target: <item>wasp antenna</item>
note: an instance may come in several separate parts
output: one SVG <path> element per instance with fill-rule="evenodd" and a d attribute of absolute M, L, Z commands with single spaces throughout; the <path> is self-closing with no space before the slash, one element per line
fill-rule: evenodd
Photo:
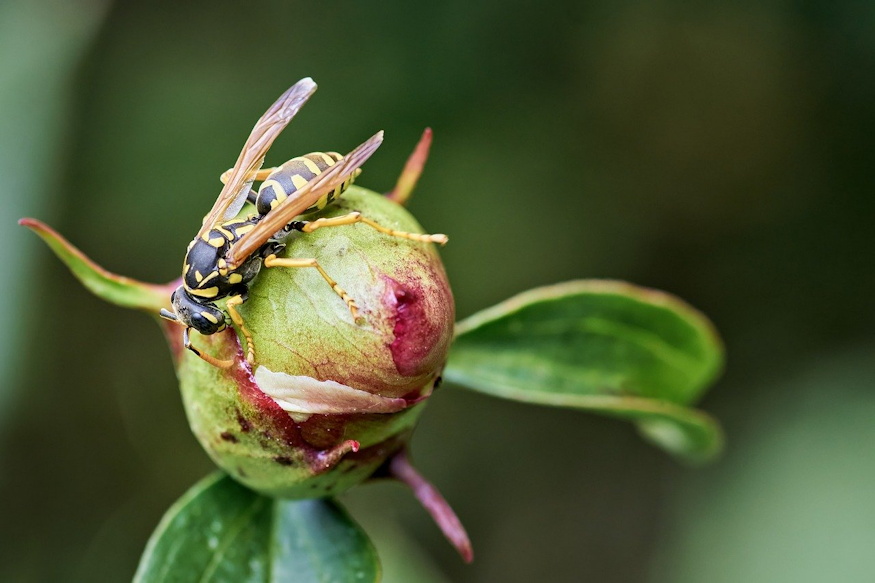
<path fill-rule="evenodd" d="M 169 311 L 169 310 L 162 308 L 158 314 L 163 318 L 171 321 L 178 322 L 178 318 L 175 313 Z"/>

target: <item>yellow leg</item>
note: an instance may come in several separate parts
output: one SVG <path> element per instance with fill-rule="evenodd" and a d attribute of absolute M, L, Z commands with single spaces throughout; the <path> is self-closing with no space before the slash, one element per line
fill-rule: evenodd
<path fill-rule="evenodd" d="M 245 337 L 247 344 L 247 354 L 246 359 L 251 365 L 254 361 L 255 355 L 253 338 L 250 332 L 246 327 L 243 320 L 236 307 L 242 304 L 243 300 L 242 296 L 236 295 L 228 298 L 226 304 L 226 308 L 232 320 Z"/>
<path fill-rule="evenodd" d="M 448 241 L 447 235 L 442 234 L 420 234 L 394 230 L 383 226 L 370 219 L 366 218 L 356 211 L 342 216 L 330 218 L 320 218 L 312 222 L 304 221 L 300 221 L 305 225 L 299 229 L 303 232 L 308 233 L 324 227 L 331 227 L 363 223 L 382 233 L 392 236 L 416 241 L 438 243 L 442 245 Z"/>
<path fill-rule="evenodd" d="M 234 360 L 221 360 L 204 353 L 203 353 L 192 345 L 189 333 L 190 328 L 185 328 L 183 335 L 183 343 L 185 348 L 191 351 L 207 363 L 220 368 L 229 368 L 234 364 Z"/>
<path fill-rule="evenodd" d="M 355 321 L 359 321 L 358 307 L 354 299 L 331 278 L 318 263 L 316 259 L 310 258 L 298 259 L 300 258 L 278 258 L 272 254 L 263 260 L 266 267 L 281 267 L 296 268 L 311 267 L 316 269 L 339 297 L 345 302 L 351 313 Z"/>
<path fill-rule="evenodd" d="M 277 167 L 270 168 L 265 168 L 261 169 L 254 174 L 253 180 L 258 181 L 263 181 L 272 173 L 277 170 Z M 225 184 L 230 174 L 233 169 L 229 169 L 220 175 L 220 181 Z"/>

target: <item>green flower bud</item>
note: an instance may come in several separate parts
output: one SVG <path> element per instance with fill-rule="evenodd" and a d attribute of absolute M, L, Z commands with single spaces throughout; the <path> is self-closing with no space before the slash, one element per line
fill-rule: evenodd
<path fill-rule="evenodd" d="M 324 227 L 307 234 L 292 233 L 281 256 L 316 260 L 356 304 L 359 318 L 355 320 L 346 302 L 315 268 L 265 267 L 250 284 L 248 300 L 237 308 L 246 329 L 236 326 L 208 336 L 192 333 L 192 345 L 216 362 L 231 361 L 230 368 L 215 367 L 184 347 L 181 325 L 164 319 L 180 280 L 159 286 L 105 271 L 46 224 L 26 217 L 18 222 L 38 234 L 87 289 L 108 302 L 148 312 L 161 324 L 174 356 L 184 404 L 192 431 L 214 461 L 237 480 L 266 495 L 293 498 L 333 496 L 378 473 L 405 483 L 467 562 L 473 557 L 470 541 L 454 512 L 436 490 L 411 465 L 404 448 L 425 402 L 439 382 L 453 337 L 454 305 L 446 275 L 434 245 L 386 235 L 365 224 Z M 391 192 L 384 196 L 353 186 L 319 217 L 344 216 L 354 211 L 386 228 L 421 234 L 423 229 L 403 207 L 416 184 L 428 154 L 432 132 L 427 128 Z M 244 356 L 248 331 L 255 348 L 251 364 Z"/>
<path fill-rule="evenodd" d="M 222 359 L 235 358 L 236 364 L 228 370 L 212 366 L 180 346 L 180 327 L 168 322 L 164 328 L 174 346 L 183 401 L 192 430 L 209 455 L 221 468 L 249 487 L 269 495 L 295 498 L 334 495 L 364 480 L 405 444 L 428 396 L 438 382 L 452 338 L 455 304 L 435 245 L 391 237 L 362 224 L 319 229 L 309 234 L 291 234 L 283 257 L 313 258 L 358 304 L 360 317 L 357 323 L 344 302 L 314 268 L 263 268 L 250 287 L 249 299 L 238 308 L 255 346 L 255 359 L 251 366 L 242 358 L 247 339 L 232 330 L 206 337 L 192 333 L 192 341 L 200 350 Z M 386 227 L 409 232 L 424 232 L 412 216 L 401 206 L 380 195 L 352 186 L 334 207 L 319 216 L 337 216 L 356 211 Z"/>

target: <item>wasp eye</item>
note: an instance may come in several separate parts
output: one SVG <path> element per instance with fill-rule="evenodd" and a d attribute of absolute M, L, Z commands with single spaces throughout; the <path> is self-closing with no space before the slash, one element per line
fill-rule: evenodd
<path fill-rule="evenodd" d="M 224 316 L 221 311 L 205 310 L 192 314 L 190 319 L 192 327 L 196 329 L 200 334 L 209 335 L 215 333 L 225 328 Z"/>

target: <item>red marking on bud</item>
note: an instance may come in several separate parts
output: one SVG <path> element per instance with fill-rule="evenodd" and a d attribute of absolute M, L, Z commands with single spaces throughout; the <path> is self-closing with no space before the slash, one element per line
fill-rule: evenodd
<path fill-rule="evenodd" d="M 239 361 L 232 367 L 227 370 L 235 382 L 243 402 L 247 404 L 253 413 L 247 415 L 243 412 L 240 413 L 238 419 L 242 418 L 241 429 L 244 421 L 249 426 L 255 425 L 267 431 L 280 439 L 289 446 L 300 448 L 307 447 L 301 436 L 299 428 L 292 418 L 271 398 L 259 389 L 256 383 L 250 367 L 245 361 Z M 260 423 L 252 418 L 256 415 L 262 419 L 258 421 L 265 421 L 268 423 Z"/>
<path fill-rule="evenodd" d="M 372 414 L 329 415 L 312 415 L 304 421 L 297 422 L 270 397 L 261 390 L 256 383 L 250 367 L 246 361 L 238 359 L 235 365 L 228 370 L 238 389 L 245 410 L 237 412 L 242 431 L 249 431 L 254 427 L 259 429 L 266 440 L 283 443 L 287 447 L 288 455 L 278 455 L 273 458 L 276 463 L 283 465 L 305 464 L 313 474 L 320 474 L 333 468 L 349 454 L 359 453 L 356 462 L 365 463 L 376 457 L 385 457 L 385 445 L 379 444 L 360 451 L 360 442 L 343 438 L 348 424 L 366 422 L 371 419 L 382 419 L 382 415 Z M 393 443 L 392 448 L 400 446 Z"/>
<path fill-rule="evenodd" d="M 423 307 L 415 290 L 396 287 L 394 291 L 395 324 L 393 329 L 394 339 L 390 345 L 394 363 L 401 374 L 407 376 L 413 376 L 417 374 L 419 361 L 427 354 L 429 348 L 426 337 L 420 329 L 420 325 L 424 323 L 424 316 Z"/>
<path fill-rule="evenodd" d="M 411 377 L 435 372 L 443 363 L 451 336 L 454 314 L 452 297 L 445 275 L 442 270 L 429 277 L 413 279 L 410 285 L 385 276 L 386 294 L 384 305 L 391 310 L 394 321 L 392 342 L 388 345 L 396 368 L 401 375 Z M 430 281 L 432 285 L 426 289 L 421 285 L 423 280 Z M 434 362 L 438 354 L 442 360 Z"/>

